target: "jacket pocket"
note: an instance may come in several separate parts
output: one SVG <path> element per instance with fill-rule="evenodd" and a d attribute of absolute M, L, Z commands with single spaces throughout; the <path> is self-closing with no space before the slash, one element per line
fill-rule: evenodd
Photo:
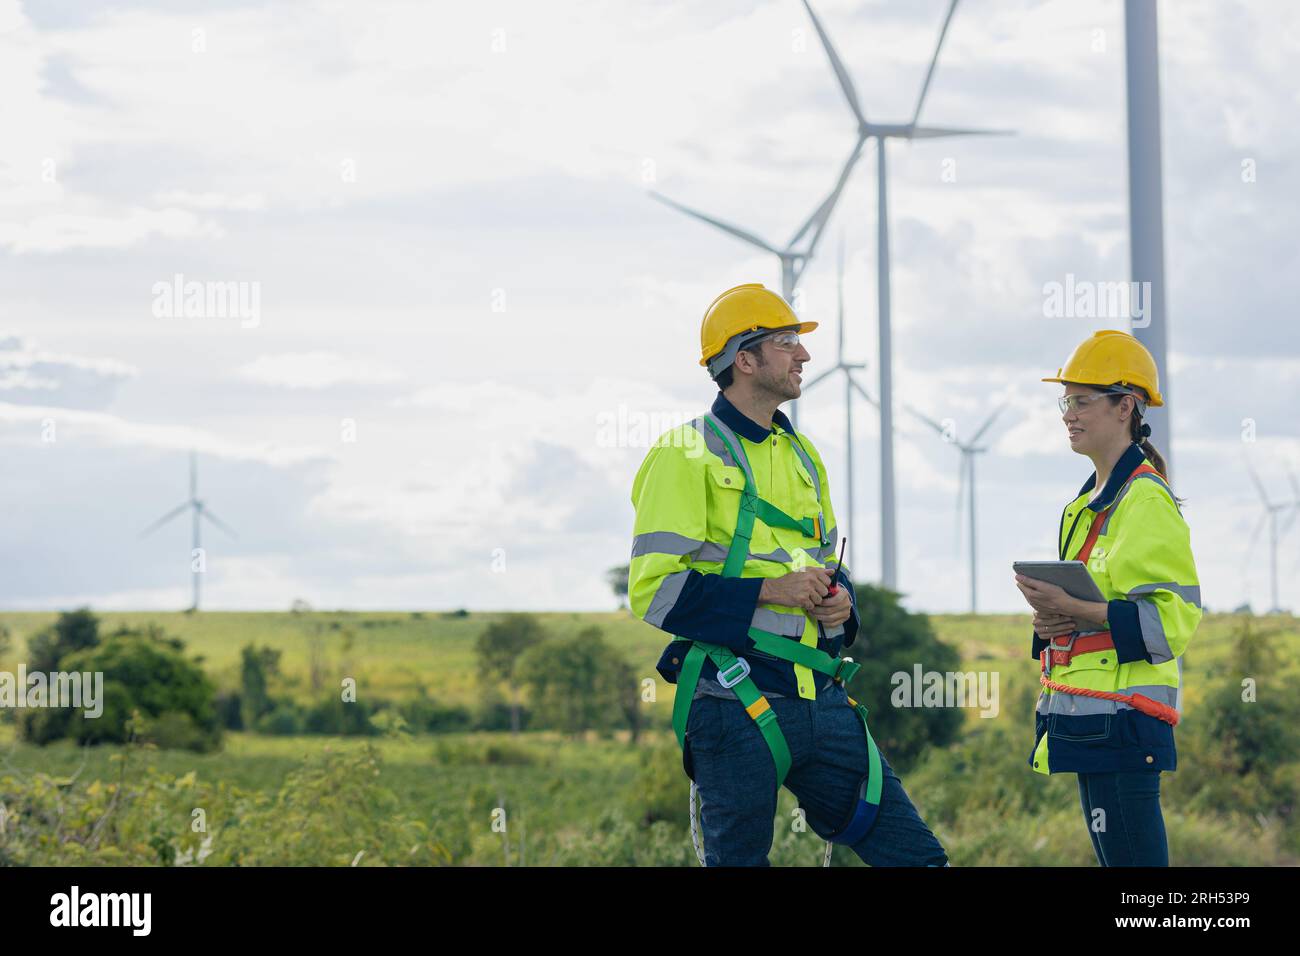
<path fill-rule="evenodd" d="M 1057 713 L 1049 717 L 1048 732 L 1050 738 L 1074 741 L 1091 741 L 1108 739 L 1111 734 L 1112 714 L 1071 715 Z"/>

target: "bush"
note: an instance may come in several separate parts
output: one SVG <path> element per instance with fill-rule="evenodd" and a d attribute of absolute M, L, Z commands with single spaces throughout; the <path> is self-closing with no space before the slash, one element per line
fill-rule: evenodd
<path fill-rule="evenodd" d="M 61 781 L 41 773 L 22 777 L 0 776 L 0 806 L 6 807 L 5 825 L 0 828 L 0 866 L 169 865 L 252 866 L 445 865 L 454 861 L 439 828 L 456 835 L 454 826 L 425 822 L 423 813 L 408 813 L 382 781 L 382 764 L 376 751 L 368 746 L 348 754 L 329 748 L 288 775 L 275 793 L 248 792 L 224 783 L 202 783 L 193 771 L 180 777 L 150 769 L 141 772 L 132 765 L 133 749 L 112 759 L 123 762 L 110 781 Z M 197 833 L 192 827 L 194 809 L 201 809 L 208 828 Z"/>
<path fill-rule="evenodd" d="M 276 704 L 272 710 L 259 718 L 254 728 L 258 733 L 268 735 L 283 735 L 287 736 L 301 734 L 304 729 L 304 716 L 301 709 L 291 701 L 283 700 Z"/>
<path fill-rule="evenodd" d="M 521 706 L 513 706 L 494 694 L 488 694 L 482 701 L 474 713 L 473 722 L 473 729 L 487 731 L 512 731 L 512 716 L 518 716 L 519 730 L 529 730 L 532 723 L 532 713 L 528 708 Z"/>
<path fill-rule="evenodd" d="M 467 708 L 459 706 L 441 706 L 428 697 L 421 686 L 414 698 L 404 701 L 397 710 L 410 728 L 418 732 L 439 733 L 468 731 L 473 723 L 473 717 Z"/>
<path fill-rule="evenodd" d="M 81 743 L 126 742 L 136 735 L 173 741 L 183 740 L 186 748 L 205 752 L 219 747 L 221 730 L 214 704 L 214 688 L 200 666 L 183 656 L 183 644 L 152 627 L 142 632 L 121 629 L 100 643 L 92 616 L 87 620 L 88 611 L 62 615 L 53 632 L 47 632 L 34 651 L 33 661 L 46 665 L 42 670 L 102 674 L 102 714 L 89 718 L 83 708 L 45 708 L 24 712 L 20 724 L 24 738 L 40 745 L 67 736 Z M 141 720 L 131 719 L 137 711 Z"/>
<path fill-rule="evenodd" d="M 317 702 L 306 711 L 303 723 L 303 731 L 310 734 L 370 736 L 381 732 L 371 722 L 370 718 L 379 709 L 385 706 L 384 702 L 376 700 L 372 706 L 359 701 L 345 702 L 338 696 L 332 695 Z"/>
<path fill-rule="evenodd" d="M 242 695 L 237 691 L 223 690 L 216 693 L 214 705 L 219 723 L 226 729 L 238 731 L 244 729 L 242 714 Z"/>

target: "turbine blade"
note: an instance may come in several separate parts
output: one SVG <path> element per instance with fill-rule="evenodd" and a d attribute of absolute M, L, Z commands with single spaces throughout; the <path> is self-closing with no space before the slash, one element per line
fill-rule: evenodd
<path fill-rule="evenodd" d="M 197 474 L 196 453 L 191 450 L 190 457 L 190 498 L 194 500 L 197 496 Z"/>
<path fill-rule="evenodd" d="M 191 506 L 191 502 L 185 502 L 166 514 L 141 532 L 140 537 L 145 537 L 161 527 L 182 513 Z"/>
<path fill-rule="evenodd" d="M 1246 552 L 1245 561 L 1246 565 L 1249 566 L 1258 538 L 1269 516 L 1267 512 L 1261 516 L 1254 529 L 1249 539 Z"/>
<path fill-rule="evenodd" d="M 967 444 L 974 445 L 993 423 L 1007 406 L 1005 402 L 997 408 L 994 411 L 986 421 L 969 441 Z"/>
<path fill-rule="evenodd" d="M 707 223 L 748 243 L 769 252 L 780 255 L 780 251 L 753 234 L 685 206 L 655 191 L 649 191 L 652 197 L 692 217 Z"/>
<path fill-rule="evenodd" d="M 238 538 L 237 534 L 227 525 L 219 519 L 205 506 L 200 506 L 200 511 L 201 515 L 233 538 Z"/>
<path fill-rule="evenodd" d="M 817 376 L 807 384 L 803 386 L 803 390 L 809 390 L 838 370 L 840 366 L 835 366 Z"/>
<path fill-rule="evenodd" d="M 1288 478 L 1293 490 L 1294 497 L 1291 503 L 1291 512 L 1287 520 L 1285 525 L 1281 530 L 1281 534 L 1287 534 L 1300 513 L 1300 486 L 1293 471 L 1288 466 Z"/>
<path fill-rule="evenodd" d="M 1252 481 L 1256 488 L 1266 508 L 1271 508 L 1271 503 L 1268 498 L 1264 488 L 1252 464 L 1248 458 L 1243 458 L 1247 469 Z"/>
<path fill-rule="evenodd" d="M 812 235 L 805 256 L 809 259 L 813 256 L 822 234 L 832 214 L 840 196 L 860 156 L 866 141 L 864 137 L 859 136 L 858 141 L 841 171 L 835 187 L 793 237 L 789 244 L 790 249 L 800 241 L 810 228 L 816 227 Z"/>
<path fill-rule="evenodd" d="M 979 135 L 1016 135 L 1015 130 L 960 128 L 936 127 L 915 127 L 911 130 L 910 139 L 928 139 L 952 136 Z"/>
<path fill-rule="evenodd" d="M 857 380 L 851 372 L 848 372 L 850 382 L 855 390 L 872 406 L 879 409 L 879 403 Z"/>
<path fill-rule="evenodd" d="M 865 126 L 867 122 L 850 77 L 834 47 L 816 15 L 807 0 L 803 0 L 806 9 L 811 19 L 842 89 L 843 93 L 860 125 Z"/>
<path fill-rule="evenodd" d="M 944 427 L 907 403 L 903 403 L 903 408 L 915 417 L 919 419 L 937 431 L 940 435 L 944 435 L 945 431 Z"/>
<path fill-rule="evenodd" d="M 1293 502 L 1290 508 L 1290 512 L 1284 524 L 1279 530 L 1279 537 L 1286 535 L 1294 524 L 1298 513 L 1300 513 L 1300 502 Z"/>
<path fill-rule="evenodd" d="M 934 52 L 928 68 L 912 119 L 912 126 L 917 123 L 934 73 L 937 62 L 947 31 L 955 10 L 958 0 L 951 0 L 946 16 L 944 20 Z"/>

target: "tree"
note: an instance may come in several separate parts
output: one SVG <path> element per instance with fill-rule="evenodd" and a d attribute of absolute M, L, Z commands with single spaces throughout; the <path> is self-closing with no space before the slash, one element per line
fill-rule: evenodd
<path fill-rule="evenodd" d="M 937 640 L 926 615 L 910 613 L 900 605 L 897 592 L 864 584 L 855 585 L 860 625 L 854 644 L 844 652 L 863 665 L 848 687 L 850 695 L 868 706 L 871 734 L 892 763 L 901 767 L 918 757 L 930 746 L 944 746 L 957 738 L 963 721 L 961 710 L 953 707 L 893 707 L 890 702 L 894 686 L 893 675 L 900 672 L 911 675 L 917 663 L 926 671 L 953 672 L 961 665 L 957 650 Z"/>
<path fill-rule="evenodd" d="M 630 701 L 636 696 L 637 687 L 632 670 L 616 651 L 604 641 L 599 628 L 590 627 L 569 638 L 554 640 L 535 646 L 520 659 L 520 669 L 530 693 L 530 701 L 539 720 L 575 736 L 594 728 L 605 733 L 625 720 L 634 723 L 638 705 Z"/>
<path fill-rule="evenodd" d="M 29 643 L 27 668 L 29 672 L 39 671 L 48 673 L 59 669 L 59 663 L 64 656 L 99 644 L 98 619 L 87 607 L 70 612 L 62 612 L 54 624 L 35 635 Z"/>
<path fill-rule="evenodd" d="M 509 698 L 511 710 L 511 730 L 515 735 L 520 731 L 518 682 L 516 678 L 518 660 L 528 649 L 546 640 L 549 634 L 539 620 L 530 614 L 517 614 L 508 616 L 489 625 L 478 637 L 475 648 L 479 664 L 479 680 L 485 685 L 505 683 L 509 686 Z"/>
<path fill-rule="evenodd" d="M 82 743 L 124 743 L 134 738 L 152 741 L 160 746 L 206 751 L 219 746 L 220 729 L 214 704 L 214 688 L 199 664 L 185 657 L 181 640 L 166 637 L 157 626 L 133 630 L 124 627 L 91 645 L 83 642 L 90 632 L 83 617 L 77 627 L 63 635 L 66 644 L 84 643 L 81 649 L 62 655 L 51 669 L 67 673 L 102 674 L 102 714 L 89 717 L 85 708 L 47 707 L 24 712 L 20 724 L 24 738 L 40 745 L 66 736 Z"/>
<path fill-rule="evenodd" d="M 626 608 L 629 589 L 630 565 L 625 564 L 610 568 L 606 573 L 606 579 L 619 603 L 619 609 Z"/>
<path fill-rule="evenodd" d="M 281 651 L 270 648 L 258 648 L 250 643 L 241 650 L 241 714 L 243 726 L 249 729 L 254 729 L 259 718 L 273 709 L 274 705 L 269 693 L 269 679 L 278 675 Z"/>

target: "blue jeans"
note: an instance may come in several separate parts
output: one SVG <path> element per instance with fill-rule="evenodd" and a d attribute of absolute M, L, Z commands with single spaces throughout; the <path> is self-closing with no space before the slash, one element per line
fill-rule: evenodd
<path fill-rule="evenodd" d="M 1168 849 L 1165 828 L 1160 805 L 1160 771 L 1078 774 L 1080 801 L 1097 858 L 1101 866 L 1168 866 Z"/>
<path fill-rule="evenodd" d="M 693 701 L 686 732 L 701 802 L 701 824 L 707 866 L 768 866 L 777 804 L 776 772 L 771 753 L 762 735 L 738 700 L 703 696 Z M 823 837 L 841 827 L 856 806 L 859 787 L 868 765 L 868 750 L 860 716 L 849 704 L 844 688 L 833 684 L 814 701 L 795 697 L 769 699 L 792 755 L 792 765 L 784 785 L 797 796 L 809 828 Z M 946 866 L 945 850 L 918 815 L 899 779 L 882 756 L 883 780 L 879 812 L 873 828 L 851 849 L 871 866 Z"/>

